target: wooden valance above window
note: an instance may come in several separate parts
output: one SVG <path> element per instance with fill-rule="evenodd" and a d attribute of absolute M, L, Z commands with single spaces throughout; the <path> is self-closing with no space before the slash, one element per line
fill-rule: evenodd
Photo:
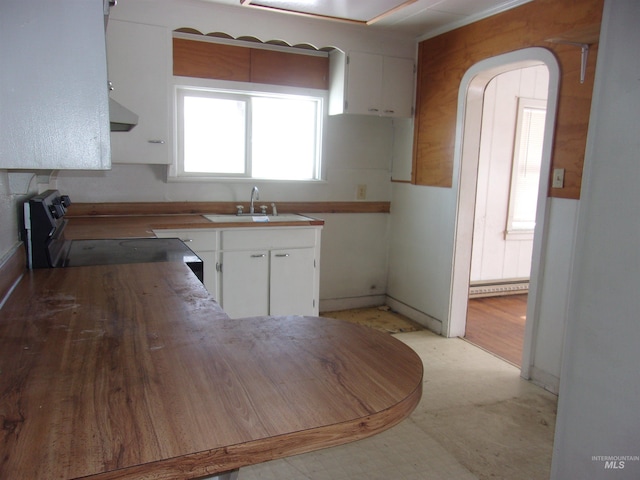
<path fill-rule="evenodd" d="M 323 52 L 311 55 L 303 51 L 297 53 L 284 51 L 280 49 L 258 48 L 212 41 L 207 37 L 191 39 L 173 36 L 173 75 L 180 76 L 257 83 L 328 90 L 329 72 L 329 57 Z"/>

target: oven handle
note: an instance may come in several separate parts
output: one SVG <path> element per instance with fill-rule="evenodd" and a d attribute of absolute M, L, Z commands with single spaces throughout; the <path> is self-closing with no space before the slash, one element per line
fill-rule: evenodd
<path fill-rule="evenodd" d="M 29 202 L 25 202 L 23 205 L 24 213 L 24 227 L 26 232 L 27 262 L 28 269 L 32 270 L 33 266 L 32 243 L 32 238 L 31 215 Z"/>

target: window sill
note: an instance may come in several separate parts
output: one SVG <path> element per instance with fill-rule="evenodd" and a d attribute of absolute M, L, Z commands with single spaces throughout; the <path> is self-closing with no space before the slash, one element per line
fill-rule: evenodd
<path fill-rule="evenodd" d="M 505 231 L 505 241 L 530 241 L 534 239 L 534 230 L 514 230 L 510 231 Z"/>
<path fill-rule="evenodd" d="M 291 179 L 275 179 L 265 178 L 243 177 L 235 177 L 227 176 L 223 177 L 205 176 L 177 176 L 168 174 L 167 177 L 167 182 L 176 183 L 182 182 L 187 183 L 233 183 L 246 184 L 265 183 L 288 184 L 326 184 L 328 180 L 322 179 L 307 179 L 303 180 Z"/>

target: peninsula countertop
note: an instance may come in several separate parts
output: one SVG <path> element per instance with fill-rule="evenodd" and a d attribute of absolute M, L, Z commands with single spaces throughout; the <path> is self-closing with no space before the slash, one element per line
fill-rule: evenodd
<path fill-rule="evenodd" d="M 388 334 L 337 320 L 309 317 L 264 317 L 230 320 L 186 266 L 175 262 L 34 270 L 26 272 L 0 311 L 0 415 L 4 432 L 0 444 L 0 478 L 113 479 L 193 479 L 273 459 L 357 440 L 384 430 L 405 419 L 418 403 L 422 390 L 422 364 L 415 352 Z"/>

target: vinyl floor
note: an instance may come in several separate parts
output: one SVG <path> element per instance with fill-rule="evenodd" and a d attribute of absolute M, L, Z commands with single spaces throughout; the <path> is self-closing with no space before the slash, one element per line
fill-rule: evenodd
<path fill-rule="evenodd" d="M 372 437 L 345 445 L 264 463 L 240 469 L 239 480 L 499 480 L 545 480 L 549 478 L 556 411 L 557 397 L 521 378 L 517 367 L 460 338 L 445 338 L 424 329 L 394 334 L 395 337 L 415 350 L 424 362 L 423 398 L 415 411 L 405 420 L 393 428 Z M 364 311 L 362 315 L 375 316 L 378 312 Z"/>

